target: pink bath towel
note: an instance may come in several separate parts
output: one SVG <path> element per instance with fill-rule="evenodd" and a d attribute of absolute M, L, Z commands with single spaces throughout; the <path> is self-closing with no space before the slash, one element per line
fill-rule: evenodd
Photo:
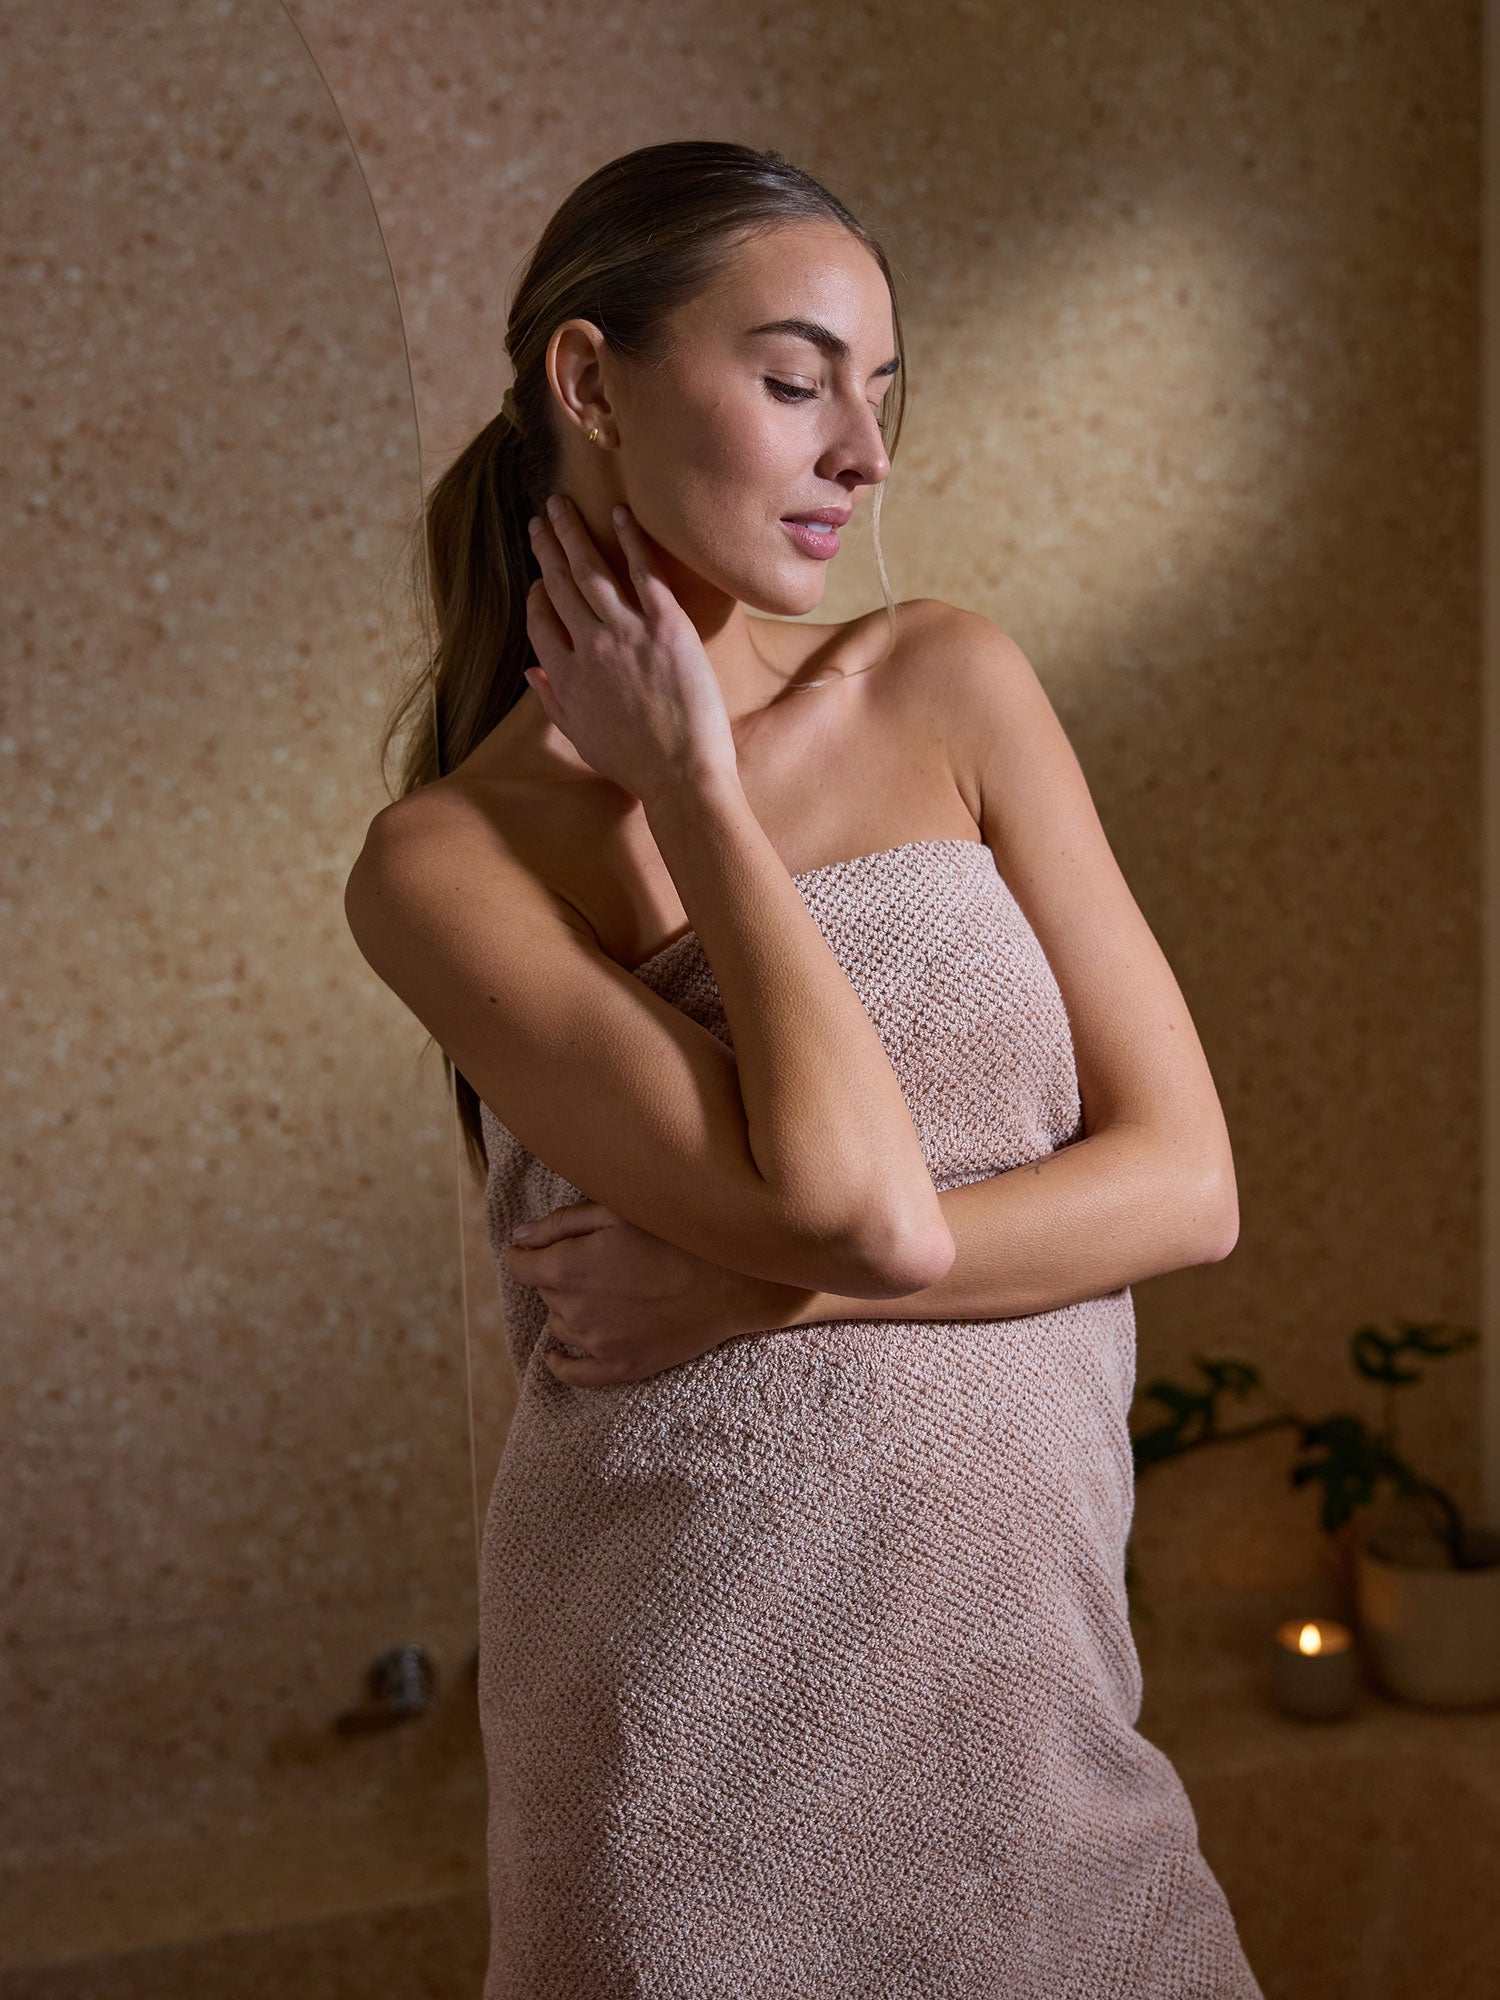
<path fill-rule="evenodd" d="M 501 1254 L 516 1224 L 585 1197 L 517 1144 L 486 1105 L 487 1211 L 519 1395 L 488 1505 L 481 1551 L 480 1700 L 489 1788 L 490 2000 L 1262 2000 L 1176 1770 L 1136 1729 L 1142 1689 L 1122 1578 L 1134 1478 L 1126 1421 L 1136 1370 L 1130 1288 L 1027 1317 L 983 1321 L 844 1321 L 742 1336 L 647 1380 L 603 1389 L 564 1385 L 543 1364 L 545 1302 L 506 1273 Z M 1083 1135 L 1069 1018 L 1044 952 L 983 843 L 955 838 L 912 842 L 801 873 L 797 887 L 869 1014 L 903 1088 L 935 1186 L 944 1191 L 1023 1165 Z M 710 963 L 690 932 L 636 968 L 636 977 L 732 1046 Z"/>

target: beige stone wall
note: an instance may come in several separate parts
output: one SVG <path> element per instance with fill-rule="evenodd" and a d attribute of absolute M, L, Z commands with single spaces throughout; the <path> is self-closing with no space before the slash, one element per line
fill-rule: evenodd
<path fill-rule="evenodd" d="M 1343 1354 L 1361 1321 L 1477 1315 L 1479 1164 L 1478 8 L 1429 4 L 790 7 L 394 5 L 302 0 L 286 13 L 165 1 L 111 10 L 75 4 L 7 16 L 9 255 L 3 882 L 7 901 L 4 1579 L 20 1671 L 6 1721 L 12 1845 L 99 1839 L 338 1788 L 357 1801 L 371 1770 L 268 1757 L 279 1718 L 323 1729 L 381 1643 L 442 1633 L 445 1666 L 461 1664 L 474 1562 L 460 1244 L 464 1244 L 481 1502 L 509 1408 L 491 1275 L 472 1186 L 461 1217 L 439 1065 L 346 936 L 339 891 L 381 789 L 372 741 L 401 632 L 387 568 L 422 471 L 429 481 L 499 400 L 506 284 L 566 189 L 620 151 L 667 137 L 724 136 L 776 147 L 826 179 L 885 240 L 898 268 L 911 378 L 907 428 L 882 512 L 886 562 L 897 596 L 937 595 L 982 611 L 1021 640 L 1071 734 L 1120 862 L 1189 999 L 1235 1139 L 1243 1232 L 1230 1260 L 1137 1288 L 1142 1382 L 1211 1349 L 1251 1356 L 1299 1406 L 1375 1413 Z M 1153 1598 L 1235 1641 L 1273 1604 L 1324 1588 L 1312 1494 L 1291 1492 L 1276 1438 L 1167 1469 L 1141 1485 L 1134 1547 Z M 1469 1506 L 1479 1502 L 1478 1357 L 1440 1367 L 1401 1412 L 1411 1453 Z M 879 600 L 868 540 L 856 537 L 817 616 L 840 618 Z M 385 240 L 342 136 L 351 130 Z"/>
<path fill-rule="evenodd" d="M 365 183 L 317 69 L 284 11 L 150 0 L 134 8 L 11 9 L 5 20 L 7 227 L 3 817 L 4 968 L 3 1557 L 5 1628 L 16 1649 L 5 1711 L 0 1849 L 38 1853 L 189 1821 L 221 1830 L 234 1812 L 368 1784 L 369 1757 L 304 1768 L 271 1752 L 283 1729 L 325 1733 L 385 1644 L 442 1630 L 455 1667 L 471 1645 L 473 1553 L 453 1138 L 439 1070 L 409 1014 L 370 977 L 342 918 L 342 884 L 383 790 L 373 744 L 404 627 L 393 566 L 402 518 L 420 496 L 415 420 L 395 294 Z"/>
<path fill-rule="evenodd" d="M 295 0 L 369 173 L 405 307 L 429 478 L 492 411 L 509 375 L 500 345 L 508 281 L 562 194 L 606 158 L 664 137 L 720 135 L 777 148 L 824 177 L 884 239 L 898 267 L 912 400 L 882 515 L 887 565 L 897 596 L 936 595 L 984 612 L 1026 647 L 1076 745 L 1119 860 L 1186 993 L 1218 1083 L 1235 1146 L 1243 1232 L 1228 1262 L 1150 1282 L 1138 1290 L 1141 1376 L 1182 1371 L 1193 1349 L 1242 1350 L 1299 1406 L 1366 1408 L 1344 1345 L 1361 1322 L 1478 1314 L 1478 764 L 1478 9 L 1440 6 L 885 7 L 748 12 L 669 3 L 573 13 L 464 4 L 440 14 Z M 1319 1572 L 1311 1495 L 1288 1488 L 1284 1443 L 1272 1440 L 1143 1481 L 1137 1532 L 1142 1569 L 1163 1593 L 1291 1589 Z M 1478 1358 L 1440 1366 L 1401 1411 L 1413 1455 L 1472 1506 L 1479 1501 Z M 880 599 L 867 538 L 836 564 L 819 617 L 843 617 Z M 476 1304 L 490 1285 L 470 1201 Z"/>

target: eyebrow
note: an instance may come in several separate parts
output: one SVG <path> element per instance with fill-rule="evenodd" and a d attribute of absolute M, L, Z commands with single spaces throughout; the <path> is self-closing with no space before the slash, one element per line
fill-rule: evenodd
<path fill-rule="evenodd" d="M 808 341 L 831 359 L 844 362 L 851 357 L 850 345 L 834 331 L 816 322 L 795 317 L 760 324 L 748 330 L 751 336 L 765 334 L 785 334 Z M 877 376 L 894 376 L 900 368 L 900 358 L 894 357 L 871 373 Z"/>

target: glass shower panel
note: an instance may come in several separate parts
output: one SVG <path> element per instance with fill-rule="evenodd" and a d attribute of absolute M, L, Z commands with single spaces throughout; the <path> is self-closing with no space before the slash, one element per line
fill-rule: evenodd
<path fill-rule="evenodd" d="M 151 0 L 105 8 L 73 3 L 6 10 L 7 366 L 8 592 L 0 733 L 5 1033 L 3 1585 L 9 1666 L 0 1811 L 0 1972 L 8 1982 L 157 1950 L 172 1957 L 159 1989 L 215 1993 L 229 1947 L 256 1952 L 263 1990 L 301 1991 L 290 1960 L 334 1922 L 358 1925 L 386 1966 L 421 1904 L 456 1957 L 455 1991 L 482 1971 L 483 1772 L 474 1699 L 475 1553 L 454 1121 L 438 1049 L 362 961 L 343 920 L 342 886 L 371 816 L 390 798 L 377 761 L 380 721 L 421 637 L 402 590 L 403 540 L 421 499 L 418 445 L 398 302 L 369 194 L 324 81 L 284 8 Z"/>

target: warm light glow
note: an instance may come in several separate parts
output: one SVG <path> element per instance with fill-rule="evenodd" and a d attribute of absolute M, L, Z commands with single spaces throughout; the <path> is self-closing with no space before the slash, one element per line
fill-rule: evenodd
<path fill-rule="evenodd" d="M 1254 622 L 1260 597 L 1244 566 L 1246 548 L 1275 549 L 1284 523 L 1316 485 L 1326 440 L 1305 360 L 1290 352 L 1266 299 L 1266 251 L 1243 218 L 1181 175 L 1122 213 L 1103 208 L 1069 219 L 1066 252 L 1028 260 L 1022 283 L 1014 260 L 990 258 L 964 274 L 943 324 L 945 370 L 925 380 L 907 424 L 922 433 L 915 449 L 928 452 L 920 498 L 897 476 L 883 503 L 902 512 L 902 562 L 942 579 L 955 556 L 955 538 L 933 496 L 947 480 L 940 439 L 962 438 L 976 473 L 999 483 L 1001 513 L 988 523 L 1002 541 L 1025 543 L 1027 583 L 1067 635 L 1067 693 L 1077 702 L 1120 698 L 1113 664 L 1122 628 L 1147 624 L 1166 603 L 1195 605 L 1209 595 L 1227 620 Z M 1059 488 L 1058 435 L 1078 453 Z"/>
<path fill-rule="evenodd" d="M 1274 1637 L 1279 1648 L 1297 1657 L 1325 1657 L 1348 1652 L 1353 1644 L 1353 1636 L 1348 1627 L 1331 1618 L 1294 1618 L 1277 1625 Z"/>

